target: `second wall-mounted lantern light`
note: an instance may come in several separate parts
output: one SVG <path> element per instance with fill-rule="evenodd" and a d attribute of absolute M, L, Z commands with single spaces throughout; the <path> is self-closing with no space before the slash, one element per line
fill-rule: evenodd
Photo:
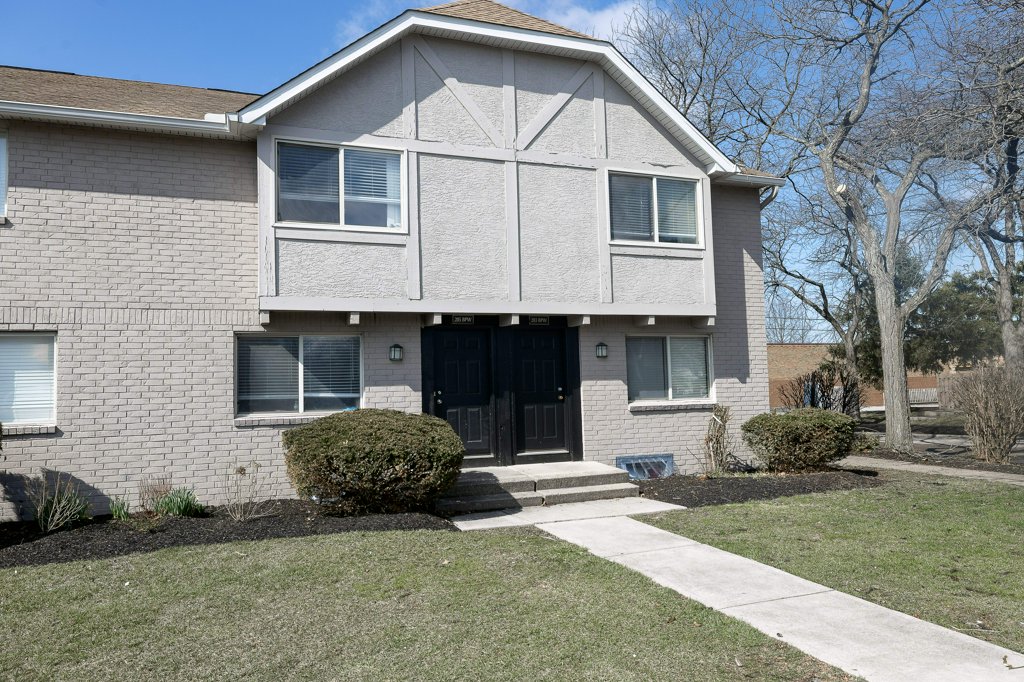
<path fill-rule="evenodd" d="M 599 342 L 595 348 L 595 353 L 597 358 L 606 358 L 608 354 L 608 345 L 603 342 Z"/>
<path fill-rule="evenodd" d="M 389 349 L 389 360 L 394 361 L 402 361 L 404 356 L 404 350 L 402 346 L 398 344 L 393 344 Z"/>

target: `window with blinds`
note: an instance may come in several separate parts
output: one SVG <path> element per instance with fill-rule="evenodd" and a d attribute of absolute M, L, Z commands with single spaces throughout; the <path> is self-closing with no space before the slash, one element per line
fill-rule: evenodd
<path fill-rule="evenodd" d="M 41 424 L 54 422 L 55 400 L 55 336 L 34 334 L 0 334 L 0 424 Z"/>
<path fill-rule="evenodd" d="M 609 195 L 611 230 L 612 239 L 618 241 L 639 241 L 681 244 L 699 244 L 696 200 L 698 183 L 694 181 L 672 178 L 619 174 L 610 173 L 609 178 Z"/>
<path fill-rule="evenodd" d="M 627 395 L 629 401 L 657 399 L 680 400 L 697 400 L 710 398 L 711 376 L 710 341 L 708 337 L 626 337 Z"/>
<path fill-rule="evenodd" d="M 284 337 L 240 336 L 237 340 L 237 410 L 238 414 L 322 412 L 338 411 L 359 406 L 361 389 L 361 349 L 359 336 L 304 336 Z"/>
<path fill-rule="evenodd" d="M 278 148 L 278 200 L 277 204 L 278 220 L 299 222 L 340 224 L 339 186 L 339 149 L 330 147 L 284 143 L 279 143 Z"/>
<path fill-rule="evenodd" d="M 302 337 L 303 351 L 303 411 L 338 411 L 359 406 L 360 394 L 360 337 L 320 336 Z"/>
<path fill-rule="evenodd" d="M 334 146 L 279 142 L 278 147 L 278 190 L 277 221 L 383 228 L 402 228 L 401 154 L 396 152 Z"/>
<path fill-rule="evenodd" d="M 345 225 L 397 228 L 402 226 L 401 213 L 400 154 L 347 148 L 344 152 L 344 165 Z"/>

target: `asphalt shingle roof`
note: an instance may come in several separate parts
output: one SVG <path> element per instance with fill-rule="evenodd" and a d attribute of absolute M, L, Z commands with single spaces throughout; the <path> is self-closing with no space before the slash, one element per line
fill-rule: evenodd
<path fill-rule="evenodd" d="M 129 113 L 196 119 L 202 119 L 206 113 L 223 113 L 237 111 L 259 97 L 254 94 L 148 82 L 79 75 L 65 72 L 48 71 L 0 65 L 0 101 L 8 101 Z"/>
<path fill-rule="evenodd" d="M 567 28 L 489 0 L 457 0 L 444 4 L 420 9 L 419 11 L 483 22 L 577 38 L 594 39 L 590 36 Z"/>

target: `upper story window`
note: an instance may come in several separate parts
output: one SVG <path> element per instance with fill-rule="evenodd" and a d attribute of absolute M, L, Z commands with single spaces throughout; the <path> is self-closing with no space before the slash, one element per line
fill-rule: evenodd
<path fill-rule="evenodd" d="M 7 215 L 6 207 L 7 208 L 8 167 L 7 158 L 7 136 L 5 130 L 0 130 L 0 224 Z"/>
<path fill-rule="evenodd" d="M 0 333 L 0 424 L 35 424 L 54 422 L 55 384 L 55 334 L 18 333 Z"/>
<path fill-rule="evenodd" d="M 700 243 L 697 206 L 698 182 L 694 180 L 626 174 L 609 173 L 609 194 L 611 225 L 611 238 L 616 241 L 647 242 L 696 245 Z"/>
<path fill-rule="evenodd" d="M 401 153 L 395 152 L 335 146 L 279 142 L 277 159 L 277 220 L 283 222 L 310 223 L 348 227 L 402 229 Z"/>
<path fill-rule="evenodd" d="M 709 337 L 634 336 L 626 338 L 627 381 L 628 401 L 647 400 L 706 400 L 710 398 L 713 375 Z"/>

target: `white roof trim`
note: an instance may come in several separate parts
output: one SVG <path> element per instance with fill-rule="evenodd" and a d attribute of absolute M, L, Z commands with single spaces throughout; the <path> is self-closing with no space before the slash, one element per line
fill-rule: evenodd
<path fill-rule="evenodd" d="M 787 180 L 784 178 L 751 174 L 747 174 L 741 172 L 730 175 L 714 177 L 712 179 L 713 183 L 717 184 L 756 187 L 781 187 L 787 185 Z"/>
<path fill-rule="evenodd" d="M 11 116 L 62 122 L 92 124 L 180 132 L 186 132 L 229 135 L 235 133 L 232 124 L 238 118 L 231 115 L 222 115 L 219 121 L 109 111 L 53 105 L 47 105 L 10 101 L 0 101 L 0 117 Z"/>
<path fill-rule="evenodd" d="M 270 116 L 307 92 L 405 34 L 418 29 L 443 30 L 536 46 L 573 51 L 600 63 L 606 69 L 611 67 L 627 77 L 661 114 L 679 128 L 687 138 L 682 140 L 706 165 L 706 172 L 738 173 L 738 167 L 719 150 L 691 123 L 620 53 L 607 42 L 539 32 L 409 10 L 374 30 L 323 61 L 276 88 L 239 111 L 240 123 L 260 125 Z"/>

